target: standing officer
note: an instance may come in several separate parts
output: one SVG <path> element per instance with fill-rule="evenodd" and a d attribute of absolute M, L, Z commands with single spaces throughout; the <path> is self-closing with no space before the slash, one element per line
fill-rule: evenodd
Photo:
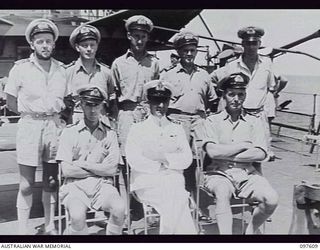
<path fill-rule="evenodd" d="M 235 73 L 220 81 L 220 88 L 222 92 L 222 96 L 226 104 L 226 108 L 220 112 L 209 116 L 206 121 L 206 134 L 203 140 L 203 149 L 212 160 L 211 164 L 206 169 L 209 173 L 205 178 L 205 187 L 211 192 L 215 194 L 216 200 L 216 217 L 220 234 L 232 234 L 232 213 L 230 205 L 230 200 L 233 195 L 242 198 L 248 198 L 250 202 L 258 201 L 259 205 L 254 210 L 250 221 L 246 230 L 246 234 L 255 234 L 259 228 L 264 222 L 274 211 L 278 202 L 278 196 L 276 192 L 269 183 L 253 165 L 254 162 L 264 160 L 267 156 L 267 139 L 266 135 L 263 131 L 264 127 L 262 120 L 255 116 L 244 112 L 242 105 L 245 101 L 246 95 L 246 86 L 249 80 L 247 76 L 241 73 Z"/>
<path fill-rule="evenodd" d="M 248 76 L 250 80 L 246 91 L 247 91 L 246 99 L 243 104 L 243 107 L 246 112 L 257 115 L 264 121 L 265 132 L 268 137 L 270 137 L 268 122 L 264 110 L 264 106 L 266 102 L 268 91 L 274 92 L 276 89 L 276 84 L 273 72 L 271 59 L 269 58 L 258 55 L 258 50 L 261 45 L 261 38 L 265 33 L 263 29 L 251 26 L 243 28 L 238 31 L 238 37 L 242 39 L 242 45 L 244 50 L 242 56 L 223 67 L 214 71 L 211 75 L 213 83 L 217 83 L 222 79 L 231 74 L 240 72 Z"/>
<path fill-rule="evenodd" d="M 32 205 L 32 188 L 34 184 L 36 167 L 43 166 L 43 188 L 42 199 L 45 217 L 45 231 L 48 233 L 54 233 L 54 211 L 56 200 L 56 193 L 58 185 L 57 178 L 58 167 L 55 160 L 56 152 L 57 148 L 58 136 L 64 124 L 60 119 L 58 114 L 65 106 L 63 100 L 66 90 L 66 77 L 65 70 L 62 63 L 52 58 L 52 54 L 55 47 L 55 43 L 58 38 L 58 29 L 54 23 L 46 19 L 37 19 L 28 24 L 25 34 L 27 40 L 33 52 L 29 58 L 17 61 L 10 72 L 8 82 L 5 88 L 7 95 L 7 104 L 9 109 L 16 113 L 20 113 L 21 117 L 18 124 L 17 139 L 17 160 L 20 172 L 20 182 L 17 200 L 17 204 L 19 227 L 19 234 L 28 234 L 28 229 L 27 225 Z"/>
<path fill-rule="evenodd" d="M 107 94 L 106 103 L 107 106 L 113 109 L 112 116 L 117 115 L 115 100 L 116 96 L 114 90 L 114 85 L 112 80 L 111 71 L 107 65 L 101 63 L 96 60 L 96 54 L 101 39 L 101 35 L 98 29 L 90 25 L 81 25 L 72 32 L 69 40 L 72 48 L 79 52 L 79 58 L 67 66 L 68 94 L 75 98 L 78 102 L 75 111 L 73 122 L 75 122 L 83 116 L 81 108 L 79 106 L 79 99 L 76 94 L 76 89 L 80 86 L 87 85 L 89 86 L 93 84 L 100 86 Z M 102 114 L 106 115 L 107 111 L 105 106 L 102 112 Z M 109 124 L 108 118 L 106 121 Z"/>
<path fill-rule="evenodd" d="M 106 125 L 101 118 L 102 104 L 107 95 L 101 87 L 97 85 L 88 86 L 87 83 L 84 87 L 80 87 L 77 91 L 81 101 L 80 105 L 84 113 L 84 118 L 74 124 L 67 127 L 62 133 L 56 159 L 61 162 L 62 171 L 66 179 L 60 191 L 60 197 L 65 205 L 70 214 L 71 220 L 71 224 L 70 231 L 66 233 L 75 235 L 84 234 L 88 234 L 88 229 L 86 223 L 86 212 L 89 207 L 98 211 L 110 211 L 110 218 L 106 230 L 106 235 L 118 235 L 122 233 L 122 228 L 124 220 L 125 204 L 119 194 L 117 189 L 113 186 L 113 176 L 117 171 L 120 155 L 116 132 Z"/>
<path fill-rule="evenodd" d="M 126 53 L 114 61 L 111 68 L 115 83 L 118 100 L 119 111 L 118 120 L 118 128 L 120 148 L 122 156 L 124 157 L 124 149 L 127 136 L 129 129 L 133 123 L 143 120 L 147 112 L 146 107 L 143 103 L 143 87 L 146 82 L 159 78 L 159 66 L 158 59 L 146 51 L 146 46 L 149 39 L 149 35 L 153 28 L 153 22 L 148 18 L 141 15 L 131 16 L 126 22 L 125 25 L 127 32 L 127 37 L 130 42 L 130 48 Z"/>
<path fill-rule="evenodd" d="M 132 189 L 137 195 L 141 201 L 151 205 L 160 213 L 160 234 L 195 234 L 196 232 L 189 207 L 188 193 L 185 189 L 184 178 L 182 174 L 182 170 L 188 167 L 192 160 L 192 153 L 184 132 L 183 127 L 170 121 L 166 116 L 172 91 L 172 86 L 168 83 L 157 80 L 153 80 L 146 84 L 144 88 L 150 107 L 150 115 L 145 121 L 132 125 L 128 137 L 126 147 L 126 154 L 128 162 L 132 169 Z"/>
<path fill-rule="evenodd" d="M 196 126 L 200 128 L 197 124 L 201 122 L 206 115 L 206 111 L 213 108 L 213 102 L 217 97 L 213 85 L 210 80 L 210 76 L 206 71 L 195 65 L 194 61 L 197 54 L 197 49 L 199 38 L 194 33 L 187 31 L 182 31 L 173 37 L 173 44 L 180 58 L 180 62 L 174 67 L 162 74 L 160 78 L 171 83 L 173 86 L 173 93 L 168 111 L 169 117 L 174 120 L 181 122 L 185 130 L 189 142 L 191 142 L 191 137 L 197 137 L 196 133 L 201 133 L 200 130 L 195 131 Z M 189 192 L 195 191 L 195 165 L 196 167 L 195 161 L 184 173 L 186 180 L 186 187 Z"/>
<path fill-rule="evenodd" d="M 141 15 L 135 15 L 126 20 L 125 25 L 127 32 L 127 37 L 130 43 L 130 47 L 126 53 L 118 58 L 114 61 L 111 68 L 117 95 L 119 111 L 118 118 L 118 132 L 121 155 L 125 166 L 125 144 L 129 130 L 132 124 L 143 120 L 148 112 L 148 108 L 143 97 L 143 87 L 146 82 L 159 78 L 159 63 L 156 57 L 147 52 L 146 47 L 150 33 L 153 28 L 153 22 L 148 18 Z M 132 219 L 139 219 L 142 215 L 142 209 L 137 209 L 139 206 L 133 198 L 132 206 L 134 207 L 133 212 L 136 218 Z M 122 168 L 125 183 L 126 187 L 126 167 Z"/>

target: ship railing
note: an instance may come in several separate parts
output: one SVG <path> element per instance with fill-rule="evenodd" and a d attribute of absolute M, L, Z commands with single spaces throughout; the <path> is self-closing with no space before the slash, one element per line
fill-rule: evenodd
<path fill-rule="evenodd" d="M 302 141 L 305 135 L 320 135 L 320 126 L 319 115 L 320 109 L 319 102 L 317 102 L 318 94 L 303 93 L 289 92 L 282 91 L 283 94 L 290 96 L 297 96 L 297 98 L 305 98 L 309 102 L 305 104 L 309 106 L 311 112 L 299 111 L 287 110 L 283 109 L 277 110 L 276 114 L 276 118 L 270 124 L 277 127 L 277 132 L 271 131 L 278 136 L 283 136 Z M 312 153 L 314 148 L 315 141 L 310 143 L 312 144 L 310 149 L 310 153 Z M 289 129 L 284 133 L 281 128 Z"/>

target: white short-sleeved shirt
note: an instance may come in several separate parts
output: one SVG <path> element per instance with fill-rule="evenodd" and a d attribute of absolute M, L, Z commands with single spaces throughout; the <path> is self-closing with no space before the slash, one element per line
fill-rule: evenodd
<path fill-rule="evenodd" d="M 119 162 L 120 156 L 118 141 L 116 132 L 112 130 L 106 125 L 100 121 L 98 127 L 91 133 L 89 128 L 85 125 L 84 120 L 80 120 L 77 124 L 70 125 L 64 129 L 61 135 L 58 149 L 56 159 L 58 161 L 64 161 L 70 164 L 74 161 L 81 160 L 96 163 L 105 163 L 107 168 L 109 163 L 117 162 L 113 164 L 109 167 L 114 169 L 116 173 L 117 163 Z"/>
<path fill-rule="evenodd" d="M 107 94 L 109 100 L 115 99 L 114 83 L 112 79 L 111 70 L 105 65 L 95 60 L 95 70 L 89 74 L 84 67 L 80 58 L 67 66 L 66 71 L 67 75 L 68 93 L 76 97 L 76 91 L 79 86 L 88 85 L 92 84 L 100 86 Z"/>
<path fill-rule="evenodd" d="M 263 107 L 265 103 L 267 96 L 268 89 L 272 91 L 276 89 L 276 84 L 272 67 L 272 62 L 270 58 L 264 57 L 259 56 L 253 72 L 251 73 L 249 69 L 243 61 L 241 57 L 229 63 L 223 67 L 216 70 L 211 74 L 211 79 L 214 83 L 218 83 L 220 81 L 224 78 L 234 73 L 242 73 L 248 76 L 250 80 L 246 89 L 247 95 L 242 107 L 249 109 L 257 109 Z"/>
<path fill-rule="evenodd" d="M 63 99 L 67 91 L 67 86 L 66 73 L 62 63 L 52 58 L 50 70 L 49 72 L 44 71 L 43 69 L 36 60 L 33 53 L 29 58 L 17 61 L 9 73 L 8 83 L 6 84 L 4 92 L 17 98 L 18 102 L 18 111 L 22 113 L 24 112 L 33 113 L 31 112 L 40 113 L 44 112 L 47 113 L 53 113 L 60 112 L 65 106 L 63 102 Z"/>
<path fill-rule="evenodd" d="M 187 73 L 180 63 L 177 66 L 172 68 L 166 72 L 163 72 L 160 77 L 160 79 L 170 82 L 174 87 L 173 100 L 170 101 L 169 107 L 180 110 L 184 112 L 192 113 L 196 113 L 198 111 L 205 111 L 208 107 L 208 103 L 216 99 L 217 97 L 214 87 L 214 84 L 211 83 L 209 74 L 204 70 L 196 66 L 195 65 L 194 70 L 191 75 Z"/>
<path fill-rule="evenodd" d="M 148 53 L 139 61 L 135 59 L 132 52 L 129 49 L 125 54 L 115 60 L 112 65 L 111 69 L 114 82 L 116 88 L 121 94 L 119 97 L 119 102 L 124 102 L 122 101 L 129 100 L 135 102 L 141 101 L 143 97 L 143 88 L 144 84 L 152 80 L 159 79 L 159 64 L 158 59 L 154 56 Z"/>
<path fill-rule="evenodd" d="M 253 115 L 247 114 L 240 115 L 240 118 L 235 122 L 232 121 L 230 115 L 224 110 L 208 117 L 205 123 L 205 131 L 203 141 L 203 146 L 208 142 L 212 142 L 218 144 L 228 144 L 244 142 L 251 142 L 254 147 L 260 148 L 267 153 L 268 144 L 268 140 L 264 131 L 264 126 L 261 119 Z M 224 166 L 223 160 L 216 160 L 215 163 L 219 165 Z"/>

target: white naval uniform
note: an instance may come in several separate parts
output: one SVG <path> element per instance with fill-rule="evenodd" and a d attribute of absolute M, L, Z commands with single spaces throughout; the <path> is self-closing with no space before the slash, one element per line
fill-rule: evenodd
<path fill-rule="evenodd" d="M 192 218 L 189 207 L 189 193 L 185 190 L 185 186 L 183 174 L 183 169 L 185 169 L 192 163 L 192 153 L 182 126 L 169 121 L 166 117 L 158 118 L 151 115 L 144 121 L 139 123 L 133 124 L 128 136 L 125 149 L 128 162 L 132 170 L 132 177 L 131 188 L 142 202 L 149 204 L 155 208 L 160 214 L 160 234 L 195 234 L 196 230 Z M 166 159 L 166 163 L 160 163 L 161 159 Z"/>

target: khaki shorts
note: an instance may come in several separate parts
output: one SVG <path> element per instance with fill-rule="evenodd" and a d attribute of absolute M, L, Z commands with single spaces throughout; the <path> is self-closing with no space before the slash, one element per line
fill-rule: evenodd
<path fill-rule="evenodd" d="M 21 118 L 18 123 L 17 138 L 16 137 L 17 160 L 18 164 L 37 167 L 42 165 L 42 162 L 52 163 L 56 163 L 55 159 L 57 151 L 58 139 L 65 125 L 64 121 L 61 120 L 58 115 L 58 114 L 51 117 L 44 119 L 33 118 L 27 115 Z"/>
<path fill-rule="evenodd" d="M 247 173 L 244 169 L 234 168 L 234 172 L 225 175 L 219 174 L 210 175 L 205 177 L 205 186 L 212 194 L 218 188 L 222 185 L 227 185 L 231 193 L 233 193 L 235 197 L 244 198 L 255 198 L 255 192 L 260 194 L 265 192 L 269 192 L 270 189 L 272 189 L 267 179 L 259 174 L 258 172 L 251 173 Z"/>
<path fill-rule="evenodd" d="M 67 206 L 69 200 L 75 199 L 79 200 L 83 203 L 88 207 L 98 211 L 102 209 L 102 205 L 103 205 L 105 201 L 105 197 L 109 197 L 113 194 L 119 196 L 118 190 L 113 186 L 113 181 L 109 179 L 93 177 L 89 177 L 84 179 L 75 179 L 71 180 L 65 184 L 61 187 L 59 193 L 59 197 L 62 203 Z"/>

